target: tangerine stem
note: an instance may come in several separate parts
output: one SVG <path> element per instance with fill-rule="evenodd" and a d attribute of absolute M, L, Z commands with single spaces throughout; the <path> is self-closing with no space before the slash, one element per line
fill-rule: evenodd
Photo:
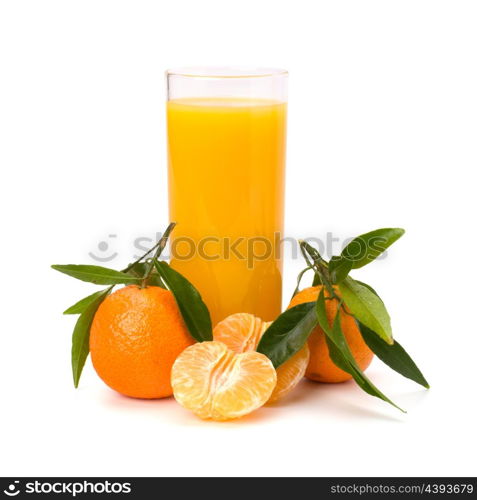
<path fill-rule="evenodd" d="M 144 254 L 135 261 L 127 266 L 126 268 L 121 271 L 123 272 L 127 272 L 131 270 L 134 266 L 140 262 L 148 255 L 161 245 L 162 237 L 159 241 Z M 171 225 L 173 225 L 174 228 L 176 224 L 177 223 L 173 222 L 168 226 L 166 230 L 165 235 Z M 169 235 L 172 230 L 172 228 L 169 232 Z"/>
<path fill-rule="evenodd" d="M 146 268 L 145 274 L 142 280 L 141 284 L 141 288 L 146 287 L 147 281 L 151 274 L 154 268 L 154 264 L 161 254 L 167 243 L 169 237 L 176 224 L 175 222 L 171 222 L 168 226 L 163 235 L 156 246 L 157 248 L 154 256 L 150 259 Z"/>
<path fill-rule="evenodd" d="M 309 265 L 299 273 L 297 277 L 297 282 L 296 287 L 293 293 L 292 298 L 299 292 L 300 283 L 303 276 L 307 271 L 313 269 L 313 267 Z"/>
<path fill-rule="evenodd" d="M 328 275 L 327 264 L 325 260 L 321 256 L 316 249 L 315 249 L 304 240 L 299 240 L 300 248 L 303 255 L 306 261 L 314 270 L 321 280 L 321 281 L 332 297 L 336 296 Z M 307 254 L 313 261 L 312 265 L 306 255 Z"/>

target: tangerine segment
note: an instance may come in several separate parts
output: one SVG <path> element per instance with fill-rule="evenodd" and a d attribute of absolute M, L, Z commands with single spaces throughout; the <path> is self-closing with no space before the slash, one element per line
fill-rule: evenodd
<path fill-rule="evenodd" d="M 216 325 L 213 332 L 214 340 L 222 342 L 235 352 L 239 353 L 246 352 L 255 351 L 263 335 L 272 322 L 265 322 L 259 318 L 247 313 L 237 313 L 227 317 Z M 309 360 L 309 350 L 306 344 L 300 351 L 293 356 L 277 369 L 277 384 L 269 400 L 270 403 L 274 402 L 283 397 L 291 391 L 303 377 Z"/>
<path fill-rule="evenodd" d="M 310 351 L 306 343 L 303 348 L 284 363 L 276 369 L 277 375 L 277 383 L 268 403 L 272 403 L 275 402 L 283 397 L 293 390 L 298 383 L 303 377 L 307 368 L 310 356 Z"/>
<path fill-rule="evenodd" d="M 258 344 L 264 332 L 272 322 L 263 322 L 260 318 L 256 317 L 252 314 L 244 313 L 237 313 L 229 316 L 220 322 L 214 327 L 213 334 L 213 339 L 222 342 L 230 349 L 237 353 L 241 353 L 251 351 L 255 351 Z"/>
<path fill-rule="evenodd" d="M 178 357 L 174 363 L 171 374 L 171 380 L 174 396 L 178 403 L 190 410 L 203 419 L 222 420 L 227 420 L 241 417 L 259 408 L 269 399 L 277 382 L 275 370 L 270 360 L 264 355 L 256 352 L 236 353 L 229 349 L 223 342 L 209 341 L 192 345 L 184 350 Z"/>

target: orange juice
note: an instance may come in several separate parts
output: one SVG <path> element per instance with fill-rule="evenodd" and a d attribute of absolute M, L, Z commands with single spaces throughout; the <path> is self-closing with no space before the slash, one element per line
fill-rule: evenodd
<path fill-rule="evenodd" d="M 273 320 L 281 311 L 282 260 L 279 245 L 283 230 L 286 121 L 286 103 L 262 99 L 217 98 L 187 98 L 170 100 L 167 105 L 168 122 L 169 174 L 169 200 L 170 220 L 177 222 L 172 238 L 172 266 L 187 277 L 198 289 L 209 308 L 214 324 L 230 314 L 238 312 L 252 313 L 267 321 Z"/>

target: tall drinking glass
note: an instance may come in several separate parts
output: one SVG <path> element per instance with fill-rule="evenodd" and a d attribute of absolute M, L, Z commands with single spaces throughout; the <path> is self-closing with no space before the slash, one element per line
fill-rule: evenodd
<path fill-rule="evenodd" d="M 283 234 L 287 97 L 287 71 L 273 69 L 190 68 L 167 71 L 167 91 L 169 202 L 170 219 L 178 223 L 171 240 L 172 256 L 171 265 L 189 279 L 198 289 L 209 308 L 214 324 L 233 313 L 242 312 L 252 313 L 267 321 L 273 320 L 281 311 L 282 267 L 280 241 Z"/>

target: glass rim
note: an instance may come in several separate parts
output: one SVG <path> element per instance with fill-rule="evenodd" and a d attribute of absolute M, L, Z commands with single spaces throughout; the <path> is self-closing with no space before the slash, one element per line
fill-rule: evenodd
<path fill-rule="evenodd" d="M 288 76 L 288 71 L 284 69 L 264 67 L 243 67 L 239 66 L 235 67 L 223 66 L 208 66 L 199 67 L 192 66 L 190 67 L 183 67 L 168 69 L 165 71 L 166 77 L 175 76 L 187 78 L 208 79 L 243 79 L 264 78 L 282 76 Z"/>

